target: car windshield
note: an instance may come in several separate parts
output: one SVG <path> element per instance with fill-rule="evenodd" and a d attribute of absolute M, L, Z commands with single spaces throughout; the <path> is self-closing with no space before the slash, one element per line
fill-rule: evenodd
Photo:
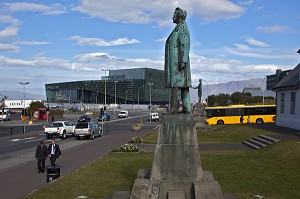
<path fill-rule="evenodd" d="M 76 126 L 77 129 L 88 128 L 88 123 L 78 123 Z"/>
<path fill-rule="evenodd" d="M 64 125 L 61 123 L 53 123 L 52 126 L 55 127 L 60 127 Z"/>
<path fill-rule="evenodd" d="M 86 119 L 88 117 L 86 116 L 80 116 L 79 119 Z"/>
<path fill-rule="evenodd" d="M 120 114 L 126 114 L 126 112 L 120 112 Z"/>

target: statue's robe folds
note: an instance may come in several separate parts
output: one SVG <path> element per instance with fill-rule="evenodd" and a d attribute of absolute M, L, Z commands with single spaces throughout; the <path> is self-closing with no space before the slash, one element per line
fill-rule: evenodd
<path fill-rule="evenodd" d="M 177 87 L 180 88 L 187 88 L 191 86 L 191 80 L 190 63 L 189 59 L 190 43 L 190 36 L 188 27 L 185 21 L 184 21 L 176 25 L 176 26 L 168 38 L 166 42 L 165 49 L 165 64 L 164 69 L 165 73 L 166 87 L 171 88 Z M 183 69 L 179 70 L 178 66 L 180 62 L 187 64 Z"/>

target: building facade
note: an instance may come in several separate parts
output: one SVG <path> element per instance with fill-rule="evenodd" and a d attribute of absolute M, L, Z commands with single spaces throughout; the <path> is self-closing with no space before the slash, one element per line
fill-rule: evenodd
<path fill-rule="evenodd" d="M 106 104 L 114 104 L 115 102 L 118 104 L 149 104 L 151 99 L 151 104 L 165 104 L 169 103 L 170 91 L 169 89 L 165 88 L 164 75 L 164 71 L 155 69 L 145 68 L 137 68 L 133 69 L 109 70 L 108 76 L 104 76 L 99 80 L 89 80 L 68 82 L 45 84 L 47 102 L 50 103 L 89 104 L 105 104 L 105 97 L 106 99 Z M 151 96 L 150 93 L 150 88 L 151 90 Z"/>
<path fill-rule="evenodd" d="M 274 89 L 272 90 L 276 91 L 276 108 L 277 106 L 276 115 L 276 125 L 281 126 L 287 127 L 300 130 L 300 64 L 298 64 L 294 69 L 290 71 L 288 75 L 286 76 L 272 88 Z"/>
<path fill-rule="evenodd" d="M 271 91 L 275 85 L 279 82 L 286 76 L 291 72 L 291 70 L 287 70 L 283 71 L 281 69 L 277 69 L 276 72 L 276 74 L 265 76 L 267 77 L 266 86 L 266 90 L 270 90 Z"/>

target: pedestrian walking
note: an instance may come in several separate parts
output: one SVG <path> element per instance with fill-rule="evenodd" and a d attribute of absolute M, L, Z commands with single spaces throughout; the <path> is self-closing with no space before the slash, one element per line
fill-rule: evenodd
<path fill-rule="evenodd" d="M 41 141 L 39 145 L 37 147 L 35 155 L 35 158 L 37 158 L 38 172 L 39 173 L 44 173 L 45 169 L 45 161 L 47 157 L 47 147 L 45 146 L 43 141 Z"/>
<path fill-rule="evenodd" d="M 240 123 L 243 123 L 244 118 L 243 114 L 240 118 Z"/>
<path fill-rule="evenodd" d="M 248 116 L 247 121 L 247 123 L 250 123 L 250 116 Z"/>
<path fill-rule="evenodd" d="M 55 139 L 52 139 L 52 143 L 48 146 L 48 154 L 50 157 L 51 166 L 56 166 L 55 164 L 56 158 L 57 158 L 61 157 L 61 153 L 59 145 L 55 143 Z"/>

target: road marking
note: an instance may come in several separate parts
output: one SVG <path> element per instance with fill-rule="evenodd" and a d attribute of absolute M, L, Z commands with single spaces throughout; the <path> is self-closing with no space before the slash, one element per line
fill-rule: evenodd
<path fill-rule="evenodd" d="M 22 138 L 18 139 L 19 138 L 15 139 L 11 139 L 10 142 L 15 142 L 19 141 L 28 140 L 36 138 L 37 137 L 28 137 L 30 138 L 26 138 L 20 139 Z"/>
<path fill-rule="evenodd" d="M 38 138 L 40 139 L 36 139 L 23 142 L 26 143 L 28 143 L 37 141 L 42 140 L 44 140 L 44 138 Z"/>

